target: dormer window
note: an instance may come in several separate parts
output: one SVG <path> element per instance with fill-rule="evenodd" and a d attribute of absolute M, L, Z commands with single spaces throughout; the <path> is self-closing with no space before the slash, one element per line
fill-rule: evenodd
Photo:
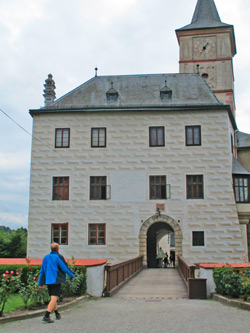
<path fill-rule="evenodd" d="M 111 82 L 111 87 L 106 93 L 106 97 L 108 102 L 114 102 L 118 100 L 118 93 L 113 87 L 113 82 Z"/>
<path fill-rule="evenodd" d="M 163 89 L 161 89 L 160 94 L 161 101 L 162 100 L 171 100 L 172 98 L 172 90 L 167 86 L 167 82 L 165 79 L 165 85 Z"/>

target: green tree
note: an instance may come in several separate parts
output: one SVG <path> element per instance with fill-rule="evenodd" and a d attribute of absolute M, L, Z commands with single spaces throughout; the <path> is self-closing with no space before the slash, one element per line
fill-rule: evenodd
<path fill-rule="evenodd" d="M 0 257 L 3 258 L 24 258 L 26 257 L 27 237 L 27 229 L 23 228 L 20 228 L 16 230 L 11 230 L 10 234 L 8 230 L 7 233 L 4 229 L 0 231 Z"/>

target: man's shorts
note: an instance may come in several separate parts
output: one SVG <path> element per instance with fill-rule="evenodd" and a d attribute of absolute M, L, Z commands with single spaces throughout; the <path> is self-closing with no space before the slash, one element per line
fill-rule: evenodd
<path fill-rule="evenodd" d="M 47 286 L 48 288 L 49 296 L 55 296 L 59 297 L 61 292 L 61 284 L 48 284 Z"/>

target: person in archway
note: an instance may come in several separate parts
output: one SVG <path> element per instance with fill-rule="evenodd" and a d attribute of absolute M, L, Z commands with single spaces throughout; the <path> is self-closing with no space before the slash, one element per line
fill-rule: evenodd
<path fill-rule="evenodd" d="M 157 254 L 158 263 L 157 265 L 158 267 L 162 267 L 162 262 L 165 257 L 165 255 L 161 247 L 160 247 Z"/>
<path fill-rule="evenodd" d="M 172 252 L 170 254 L 170 263 L 174 264 L 173 265 L 174 268 L 175 266 L 175 254 L 176 253 Z"/>
<path fill-rule="evenodd" d="M 167 251 L 165 254 L 164 263 L 166 269 L 169 265 L 169 259 Z"/>

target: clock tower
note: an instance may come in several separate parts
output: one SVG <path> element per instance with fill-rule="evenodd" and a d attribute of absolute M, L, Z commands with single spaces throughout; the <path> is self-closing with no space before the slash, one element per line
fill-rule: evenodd
<path fill-rule="evenodd" d="M 231 106 L 233 114 L 235 115 L 234 82 L 233 63 L 233 58 L 236 53 L 236 47 L 234 29 L 232 25 L 221 22 L 214 0 L 198 0 L 191 24 L 176 30 L 177 37 L 180 47 L 179 73 L 199 73 L 209 85 L 217 97 L 223 104 L 227 104 Z"/>

